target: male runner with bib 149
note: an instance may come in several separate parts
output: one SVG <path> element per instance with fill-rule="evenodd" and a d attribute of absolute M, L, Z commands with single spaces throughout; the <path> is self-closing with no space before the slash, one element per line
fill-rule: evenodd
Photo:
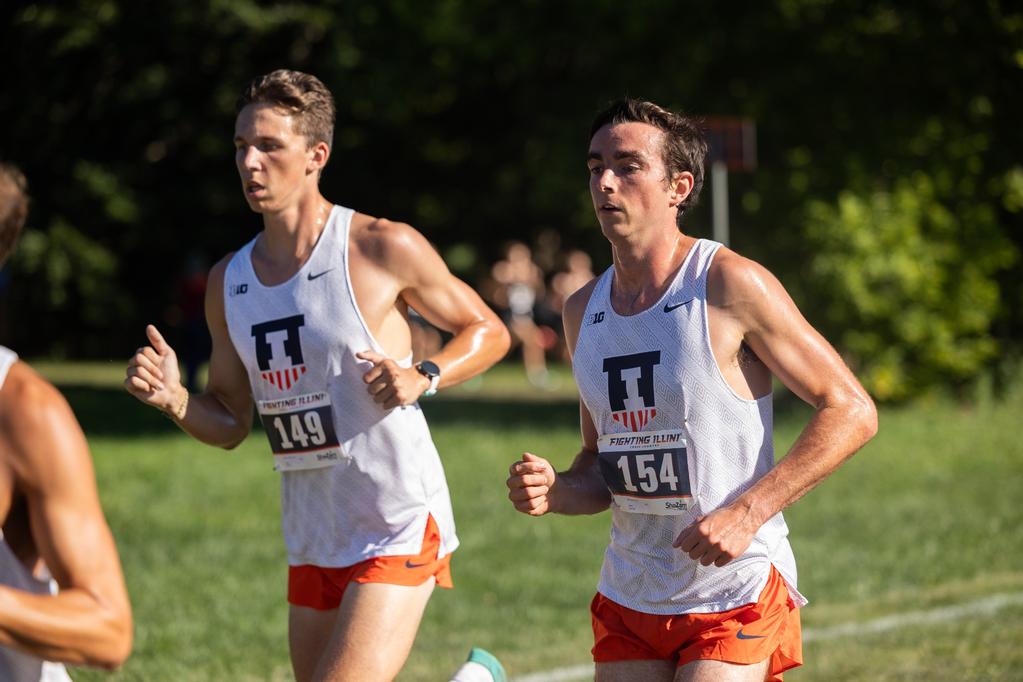
<path fill-rule="evenodd" d="M 232 449 L 249 434 L 254 400 L 281 477 L 282 523 L 289 564 L 289 638 L 292 663 L 297 680 L 392 680 L 406 660 L 434 584 L 450 588 L 449 556 L 458 544 L 444 471 L 416 399 L 475 376 L 500 360 L 510 345 L 505 327 L 473 290 L 454 277 L 424 237 L 408 225 L 371 217 L 328 202 L 319 192 L 319 176 L 330 155 L 335 111 L 332 95 L 316 77 L 295 71 L 279 70 L 253 80 L 239 100 L 234 139 L 236 163 L 248 205 L 263 216 L 264 231 L 238 251 L 223 258 L 210 272 L 205 312 L 213 343 L 206 391 L 192 396 L 181 386 L 176 355 L 153 325 L 146 328 L 150 345 L 139 349 L 129 363 L 125 387 L 138 399 L 167 413 L 183 430 L 204 443 Z M 408 307 L 454 337 L 435 356 L 412 366 Z"/>
<path fill-rule="evenodd" d="M 648 102 L 626 99 L 613 104 L 593 121 L 588 159 L 591 197 L 602 232 L 612 245 L 613 265 L 569 298 L 563 315 L 579 396 L 582 446 L 568 471 L 556 473 L 548 461 L 529 453 L 510 467 L 509 498 L 524 513 L 594 514 L 612 508 L 612 529 L 591 611 L 597 681 L 773 680 L 802 662 L 798 608 L 807 602 L 796 589 L 796 568 L 781 511 L 823 480 L 876 433 L 876 414 L 872 400 L 826 340 L 804 319 L 781 284 L 764 268 L 717 243 L 682 234 L 682 212 L 695 202 L 702 185 L 706 143 L 695 122 Z M 775 466 L 772 445 L 772 374 L 816 410 L 786 457 Z"/>

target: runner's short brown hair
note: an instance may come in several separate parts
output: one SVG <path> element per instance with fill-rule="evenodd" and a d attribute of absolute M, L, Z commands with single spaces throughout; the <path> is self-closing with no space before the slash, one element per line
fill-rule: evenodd
<path fill-rule="evenodd" d="M 336 111 L 334 100 L 328 88 L 315 76 L 295 70 L 280 69 L 253 79 L 247 86 L 237 101 L 236 113 L 240 113 L 245 106 L 255 103 L 268 103 L 292 116 L 296 127 L 296 131 L 305 136 L 309 147 L 323 141 L 331 148 Z"/>
<path fill-rule="evenodd" d="M 652 102 L 630 98 L 623 98 L 612 103 L 594 119 L 590 133 L 591 138 L 604 126 L 632 122 L 646 123 L 664 132 L 664 145 L 662 153 L 669 181 L 682 172 L 687 171 L 693 174 L 694 182 L 691 192 L 678 207 L 677 223 L 680 228 L 684 211 L 696 204 L 704 182 L 704 159 L 708 150 L 708 144 L 697 121 L 666 109 Z"/>

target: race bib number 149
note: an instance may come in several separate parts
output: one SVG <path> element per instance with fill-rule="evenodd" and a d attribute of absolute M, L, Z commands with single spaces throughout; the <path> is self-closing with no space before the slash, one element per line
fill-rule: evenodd
<path fill-rule="evenodd" d="M 278 399 L 259 401 L 257 407 L 274 456 L 274 470 L 281 471 L 327 467 L 338 463 L 342 455 L 342 449 L 335 433 L 330 398 L 326 392 L 315 393 Z"/>
<path fill-rule="evenodd" d="M 685 515 L 693 507 L 688 465 L 687 441 L 682 430 L 665 430 L 652 432 L 606 434 L 598 439 L 599 463 L 603 477 L 618 507 L 627 512 L 663 515 Z"/>

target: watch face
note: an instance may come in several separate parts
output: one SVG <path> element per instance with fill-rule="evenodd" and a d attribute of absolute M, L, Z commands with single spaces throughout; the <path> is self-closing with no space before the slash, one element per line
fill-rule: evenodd
<path fill-rule="evenodd" d="M 417 368 L 420 373 L 430 378 L 438 377 L 440 374 L 440 369 L 436 364 L 428 360 L 424 360 L 417 365 Z"/>

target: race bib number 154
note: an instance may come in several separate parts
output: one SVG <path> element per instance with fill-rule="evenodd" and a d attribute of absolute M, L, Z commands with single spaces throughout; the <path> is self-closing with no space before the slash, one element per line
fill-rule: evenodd
<path fill-rule="evenodd" d="M 665 431 L 606 434 L 598 439 L 599 463 L 603 477 L 617 506 L 627 512 L 663 515 L 685 515 L 693 507 L 688 465 L 687 441 L 682 430 L 665 430 Z"/>

